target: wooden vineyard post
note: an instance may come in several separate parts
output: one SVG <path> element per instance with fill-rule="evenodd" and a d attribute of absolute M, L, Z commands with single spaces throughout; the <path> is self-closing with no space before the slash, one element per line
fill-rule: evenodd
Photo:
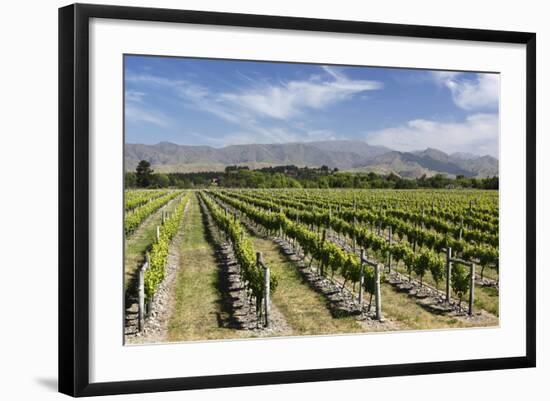
<path fill-rule="evenodd" d="M 416 231 L 417 225 L 416 221 L 414 224 L 415 231 L 414 232 L 414 236 L 413 241 L 414 239 L 413 246 L 413 252 L 416 256 L 416 251 L 417 243 L 416 239 L 417 235 Z"/>
<path fill-rule="evenodd" d="M 265 327 L 270 328 L 270 272 L 269 267 L 265 265 L 263 261 L 263 257 L 261 252 L 256 252 L 257 266 L 263 269 L 264 275 L 264 299 L 263 301 L 264 305 Z"/>
<path fill-rule="evenodd" d="M 360 283 L 359 290 L 359 304 L 361 305 L 363 301 L 363 294 L 364 288 L 363 290 L 364 282 L 364 267 L 365 253 L 364 249 L 361 249 L 360 260 L 360 276 L 359 285 Z"/>
<path fill-rule="evenodd" d="M 325 268 L 324 264 L 322 260 L 320 260 L 320 267 L 319 272 L 321 276 L 324 276 L 324 268 Z M 326 229 L 323 229 L 322 234 L 321 244 L 322 242 L 323 244 L 326 240 Z"/>
<path fill-rule="evenodd" d="M 474 294 L 475 286 L 475 263 L 471 263 L 470 268 L 470 283 L 469 306 L 469 310 L 468 314 L 471 316 L 473 313 Z"/>
<path fill-rule="evenodd" d="M 380 275 L 381 265 L 383 268 L 383 265 L 377 263 L 375 266 L 375 291 L 376 313 L 376 320 L 381 320 L 381 301 L 380 280 Z"/>
<path fill-rule="evenodd" d="M 388 240 L 389 244 L 388 257 L 388 273 L 391 273 L 392 253 L 391 255 L 392 237 L 392 226 L 389 226 L 389 231 Z"/>
<path fill-rule="evenodd" d="M 141 267 L 139 271 L 138 288 L 138 330 L 139 332 L 143 331 L 144 327 L 145 317 L 145 294 L 144 275 L 149 266 L 149 257 L 147 253 L 145 263 Z"/>
<path fill-rule="evenodd" d="M 284 235 L 281 222 L 279 222 L 279 237 L 284 240 Z M 281 206 L 279 209 L 279 215 L 283 215 L 283 209 Z M 279 217 L 280 219 L 280 216 Z"/>
<path fill-rule="evenodd" d="M 147 300 L 146 309 L 146 316 L 149 316 L 150 312 L 151 313 L 153 298 L 154 298 L 154 294 Z M 146 254 L 147 262 L 147 269 L 149 269 L 151 265 L 149 253 Z"/>
<path fill-rule="evenodd" d="M 332 219 L 332 207 L 333 206 L 329 205 L 329 216 L 328 229 L 329 233 L 328 231 L 329 236 L 332 235 L 332 231 L 330 227 L 331 227 L 330 223 Z"/>
<path fill-rule="evenodd" d="M 138 312 L 138 331 L 141 332 L 144 327 L 144 321 L 145 313 L 144 309 L 145 305 L 144 294 L 144 270 L 143 265 L 139 271 L 139 280 L 138 291 L 139 297 Z"/>
<path fill-rule="evenodd" d="M 298 245 L 297 240 L 295 235 L 292 240 L 292 248 L 295 254 L 298 254 Z M 299 217 L 300 216 L 296 215 L 295 223 L 298 224 L 300 223 Z"/>
<path fill-rule="evenodd" d="M 451 247 L 447 247 L 446 252 L 446 292 L 445 299 L 448 304 L 450 301 L 450 296 L 451 278 L 451 274 L 452 264 L 451 260 L 452 254 L 452 249 Z"/>
<path fill-rule="evenodd" d="M 357 220 L 356 216 L 354 216 L 353 221 L 353 227 L 354 231 L 353 238 L 353 253 L 357 252 L 356 251 L 356 248 L 357 244 L 355 231 L 357 224 Z M 354 202 L 355 204 L 355 201 Z"/>
<path fill-rule="evenodd" d="M 237 222 L 238 218 L 237 217 L 237 212 L 235 209 L 234 213 L 233 218 L 234 216 L 234 222 Z"/>

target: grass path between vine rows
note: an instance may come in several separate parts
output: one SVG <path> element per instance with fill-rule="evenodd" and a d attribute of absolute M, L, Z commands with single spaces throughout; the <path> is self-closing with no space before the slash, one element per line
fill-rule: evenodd
<path fill-rule="evenodd" d="M 489 316 L 484 316 L 484 320 L 481 322 L 477 320 L 469 321 L 467 319 L 435 314 L 425 309 L 416 302 L 415 299 L 404 293 L 397 292 L 388 282 L 381 285 L 382 308 L 382 313 L 384 317 L 399 322 L 403 327 L 403 329 L 414 330 L 462 328 L 470 327 L 494 326 L 498 325 L 498 318 Z M 462 307 L 467 307 L 464 302 Z"/>
<path fill-rule="evenodd" d="M 474 310 L 478 310 L 482 309 L 498 318 L 499 314 L 499 292 L 497 288 L 491 287 L 487 287 L 476 284 L 474 302 Z M 441 290 L 444 290 L 444 282 L 436 283 L 429 271 L 427 271 L 423 278 L 423 282 Z M 401 261 L 396 265 L 394 260 L 392 265 L 392 269 L 408 277 L 408 272 L 403 261 Z M 485 271 L 485 277 L 493 279 L 497 279 L 497 275 L 488 268 Z M 475 274 L 479 277 L 481 268 L 478 266 Z M 463 297 L 464 300 L 468 300 L 469 294 L 469 290 Z M 412 278 L 418 280 L 419 278 L 416 274 L 412 273 Z M 456 294 L 452 293 L 451 296 L 456 298 Z M 351 245 L 351 239 L 346 241 Z M 387 236 L 387 232 L 382 234 L 383 236 Z"/>
<path fill-rule="evenodd" d="M 125 252 L 124 269 L 125 275 L 124 280 L 125 290 L 127 289 L 137 269 L 144 263 L 145 253 L 151 244 L 155 241 L 156 233 L 156 227 L 162 223 L 162 207 L 153 213 L 138 227 L 136 231 L 126 238 L 125 243 Z M 179 196 L 167 203 L 165 210 L 170 213 L 174 210 L 182 196 Z"/>
<path fill-rule="evenodd" d="M 484 309 L 486 311 L 498 317 L 499 315 L 499 290 L 493 287 L 484 287 L 476 284 L 474 294 L 475 294 L 474 301 L 474 310 Z M 422 280 L 433 287 L 437 287 L 440 291 L 444 289 L 444 282 L 440 282 L 437 284 L 428 270 Z M 405 275 L 409 275 L 403 262 L 401 261 L 397 267 L 397 271 Z M 464 296 L 465 301 L 469 299 L 469 290 Z M 415 275 L 413 274 L 413 278 L 420 279 Z M 453 292 L 451 296 L 457 297 Z M 391 268 L 396 269 L 395 264 Z"/>
<path fill-rule="evenodd" d="M 323 296 L 311 288 L 302 278 L 296 266 L 288 258 L 281 254 L 279 247 L 271 240 L 253 236 L 252 238 L 255 250 L 262 252 L 264 261 L 269 267 L 271 272 L 277 276 L 278 286 L 272 297 L 272 301 L 284 316 L 287 322 L 291 326 L 293 335 L 310 335 L 360 332 L 364 330 L 353 317 L 333 318 L 327 306 L 327 302 Z"/>
<path fill-rule="evenodd" d="M 256 337 L 262 334 L 249 331 L 223 327 L 219 324 L 224 318 L 221 306 L 221 297 L 218 284 L 218 266 L 213 247 L 208 241 L 197 198 L 192 196 L 188 214 L 183 224 L 183 239 L 180 250 L 180 267 L 174 290 L 174 308 L 168 324 L 167 340 L 171 342 Z M 305 283 L 294 265 L 281 254 L 276 244 L 271 241 L 252 236 L 252 240 L 257 251 L 263 252 L 264 260 L 279 280 L 279 286 L 272 298 L 273 304 L 284 317 L 291 330 L 284 335 L 303 335 L 349 333 L 363 331 L 354 318 L 333 318 L 328 309 L 325 299 Z"/>
<path fill-rule="evenodd" d="M 480 318 L 474 319 L 437 314 L 427 310 L 416 302 L 415 298 L 410 296 L 406 293 L 400 292 L 387 282 L 381 282 L 382 313 L 383 318 L 396 322 L 399 330 L 424 330 L 435 329 L 498 326 L 498 317 L 485 313 Z M 477 292 L 477 297 L 474 306 L 474 311 L 478 311 L 481 306 L 495 306 L 490 301 L 486 301 L 486 297 L 491 289 L 485 287 L 481 297 L 480 296 L 481 291 L 476 288 Z M 345 286 L 353 292 L 353 285 L 349 283 Z M 342 282 L 344 278 L 337 274 L 336 277 L 338 281 Z M 467 297 L 465 302 L 461 303 L 463 308 L 467 308 Z M 497 302 L 496 307 L 498 311 L 498 293 L 492 297 L 496 296 Z M 482 308 L 491 313 L 493 309 Z"/>
<path fill-rule="evenodd" d="M 279 287 L 273 299 L 290 324 L 294 327 L 298 325 L 306 329 L 296 330 L 296 335 L 311 334 L 352 333 L 360 331 L 367 332 L 383 330 L 418 330 L 494 326 L 498 325 L 498 318 L 485 315 L 479 319 L 470 320 L 463 318 L 435 314 L 425 309 L 407 294 L 399 292 L 388 283 L 381 283 L 382 313 L 384 319 L 395 323 L 386 328 L 369 327 L 361 329 L 353 317 L 334 319 L 327 311 L 328 317 L 319 318 L 318 323 L 329 322 L 320 328 L 314 328 L 314 322 L 308 330 L 308 320 L 298 313 L 294 317 L 292 311 L 285 308 L 288 297 L 294 296 L 293 302 L 288 306 L 290 310 L 295 309 L 301 310 L 300 305 L 304 305 L 304 293 L 291 283 L 286 283 L 288 290 L 283 290 L 281 279 L 293 275 L 301 279 L 296 266 L 286 257 L 280 253 L 277 245 L 271 240 L 255 238 L 254 243 L 256 250 L 264 252 L 264 259 L 270 267 L 279 277 Z M 317 296 L 320 302 L 324 302 L 323 296 L 310 289 L 304 282 L 305 289 Z M 353 292 L 353 286 L 348 282 L 347 288 Z M 337 274 L 336 279 L 342 282 L 343 278 Z M 336 324 L 338 327 L 330 327 L 330 324 Z M 271 256 L 271 261 L 265 256 Z M 464 302 L 462 307 L 468 307 Z M 296 321 L 292 318 L 296 317 Z"/>
<path fill-rule="evenodd" d="M 168 333 L 167 338 L 169 342 L 238 338 L 245 336 L 246 332 L 220 326 L 220 322 L 223 318 L 221 304 L 221 295 L 218 288 L 218 266 L 213 246 L 207 241 L 207 235 L 197 198 L 194 194 L 190 199 L 189 211 L 183 224 L 183 238 L 180 249 L 180 266 L 173 293 L 174 305 L 172 315 L 168 323 Z"/>

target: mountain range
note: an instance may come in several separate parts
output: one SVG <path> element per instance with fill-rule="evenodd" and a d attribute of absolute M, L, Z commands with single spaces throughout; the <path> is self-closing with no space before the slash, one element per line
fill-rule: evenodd
<path fill-rule="evenodd" d="M 421 151 L 407 152 L 396 151 L 382 146 L 373 146 L 361 141 L 343 140 L 298 143 L 233 145 L 219 148 L 204 146 L 179 145 L 168 142 L 161 142 L 155 145 L 137 144 L 125 144 L 125 167 L 127 171 L 133 171 L 140 160 L 149 160 L 156 172 L 181 172 L 222 171 L 227 165 L 246 165 L 253 169 L 270 166 L 287 165 L 318 167 L 323 165 L 343 171 L 370 172 L 385 174 L 392 172 L 402 177 L 415 178 L 425 175 L 430 176 L 440 173 L 450 176 L 462 175 L 479 178 L 498 175 L 499 164 L 497 159 L 489 155 L 479 156 L 467 153 L 458 153 L 448 154 L 436 149 L 430 148 Z"/>

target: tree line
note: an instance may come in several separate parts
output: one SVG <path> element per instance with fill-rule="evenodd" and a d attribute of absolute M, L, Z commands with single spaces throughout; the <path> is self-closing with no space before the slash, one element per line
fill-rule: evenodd
<path fill-rule="evenodd" d="M 293 165 L 270 167 L 252 170 L 245 166 L 227 166 L 223 172 L 162 173 L 155 173 L 148 161 L 143 160 L 138 163 L 135 171 L 125 173 L 125 188 L 179 188 L 183 189 L 216 187 L 235 188 L 376 188 L 384 189 L 455 188 L 499 189 L 499 177 L 478 178 L 466 177 L 462 175 L 451 177 L 441 174 L 428 177 L 424 175 L 418 178 L 404 178 L 392 173 L 385 175 L 368 172 L 343 172 L 323 166 L 318 168 L 304 167 L 298 167 Z"/>

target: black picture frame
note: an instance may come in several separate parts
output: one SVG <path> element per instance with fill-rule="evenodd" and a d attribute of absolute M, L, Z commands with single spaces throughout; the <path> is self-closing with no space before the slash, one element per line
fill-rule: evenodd
<path fill-rule="evenodd" d="M 536 198 L 536 177 L 536 33 L 439 27 L 258 15 L 98 5 L 74 4 L 59 9 L 59 391 L 72 396 L 88 396 L 274 384 L 444 373 L 534 367 L 536 363 Z M 394 36 L 523 44 L 526 46 L 526 148 L 527 154 L 526 231 L 527 235 L 526 318 L 526 351 L 524 356 L 518 357 L 403 364 L 240 374 L 94 383 L 89 382 L 89 231 L 89 141 L 88 123 L 89 97 L 88 67 L 89 55 L 89 22 L 91 18 L 150 21 L 227 26 Z"/>

